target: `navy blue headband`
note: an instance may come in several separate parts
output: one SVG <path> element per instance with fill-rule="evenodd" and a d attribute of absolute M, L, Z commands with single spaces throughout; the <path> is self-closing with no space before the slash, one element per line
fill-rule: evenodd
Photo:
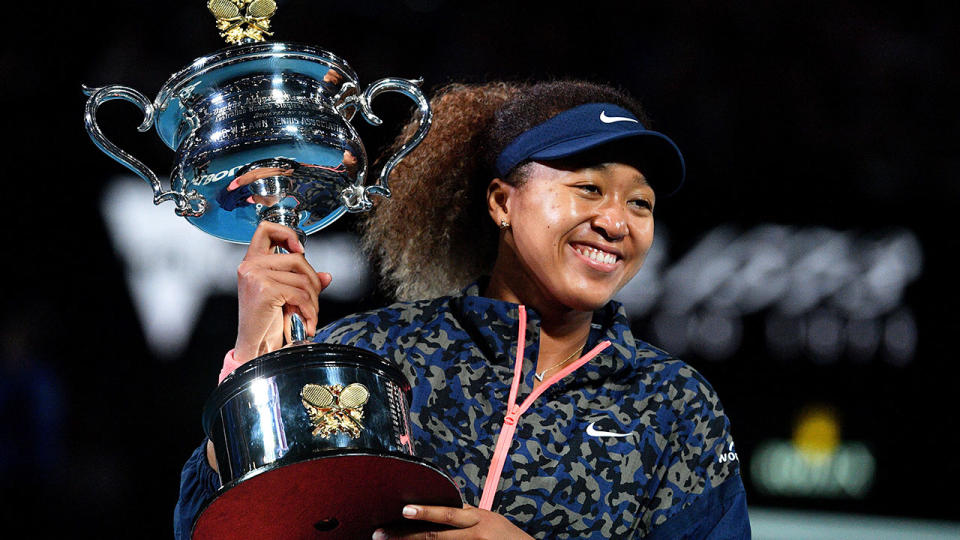
<path fill-rule="evenodd" d="M 519 164 L 527 160 L 551 160 L 572 156 L 614 141 L 633 138 L 639 143 L 635 150 L 645 169 L 641 171 L 659 192 L 669 194 L 675 192 L 685 180 L 685 165 L 681 152 L 673 141 L 661 133 L 646 129 L 631 112 L 619 106 L 607 103 L 591 103 L 564 111 L 519 135 L 498 156 L 495 166 L 498 174 L 503 178 Z"/>

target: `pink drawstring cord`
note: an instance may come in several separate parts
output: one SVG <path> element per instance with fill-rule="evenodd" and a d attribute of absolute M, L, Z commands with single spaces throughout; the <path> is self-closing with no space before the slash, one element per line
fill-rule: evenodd
<path fill-rule="evenodd" d="M 528 396 L 518 408 L 516 404 L 516 398 L 519 390 L 525 344 L 526 319 L 525 306 L 519 305 L 519 320 L 518 345 L 513 379 L 507 405 L 507 411 L 497 441 L 484 486 L 479 508 L 491 511 L 493 501 L 506 459 L 509 448 L 513 440 L 517 423 L 520 417 L 546 389 L 589 361 L 612 343 L 606 339 L 585 355 L 547 379 Z"/>

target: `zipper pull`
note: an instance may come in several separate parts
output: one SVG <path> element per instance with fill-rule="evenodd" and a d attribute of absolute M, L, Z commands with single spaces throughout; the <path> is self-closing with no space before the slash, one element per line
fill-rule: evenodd
<path fill-rule="evenodd" d="M 517 424 L 520 414 L 519 407 L 515 405 L 512 410 L 508 411 L 505 416 L 504 421 L 504 425 L 509 425 L 514 426 Z"/>

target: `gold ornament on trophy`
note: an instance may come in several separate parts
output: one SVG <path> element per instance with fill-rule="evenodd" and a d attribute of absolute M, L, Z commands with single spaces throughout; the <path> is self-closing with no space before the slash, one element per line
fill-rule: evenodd
<path fill-rule="evenodd" d="M 361 422 L 364 414 L 363 407 L 369 397 L 369 390 L 360 383 L 354 383 L 344 387 L 338 384 L 328 385 L 306 384 L 301 391 L 302 403 L 307 411 L 310 419 L 314 426 L 313 436 L 328 437 L 336 433 L 346 433 L 352 438 L 357 438 L 364 427 Z"/>
<path fill-rule="evenodd" d="M 264 41 L 264 35 L 270 36 L 274 35 L 269 31 L 270 25 L 270 19 L 276 11 L 277 7 L 275 0 L 208 0 L 207 5 L 208 9 L 217 19 L 216 26 L 227 43 L 236 44 L 253 41 Z"/>

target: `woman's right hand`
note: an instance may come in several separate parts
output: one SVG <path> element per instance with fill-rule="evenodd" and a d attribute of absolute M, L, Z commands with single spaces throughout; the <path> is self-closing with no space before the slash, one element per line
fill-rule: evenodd
<path fill-rule="evenodd" d="M 304 250 L 294 230 L 286 226 L 264 221 L 256 229 L 245 256 L 238 268 L 239 325 L 234 357 L 237 362 L 245 362 L 282 347 L 284 338 L 290 342 L 290 316 L 295 313 L 302 318 L 307 335 L 314 336 L 318 320 L 318 294 L 330 284 L 332 278 L 329 273 L 316 272 L 305 259 Z M 289 253 L 275 253 L 274 246 L 285 248 Z"/>

